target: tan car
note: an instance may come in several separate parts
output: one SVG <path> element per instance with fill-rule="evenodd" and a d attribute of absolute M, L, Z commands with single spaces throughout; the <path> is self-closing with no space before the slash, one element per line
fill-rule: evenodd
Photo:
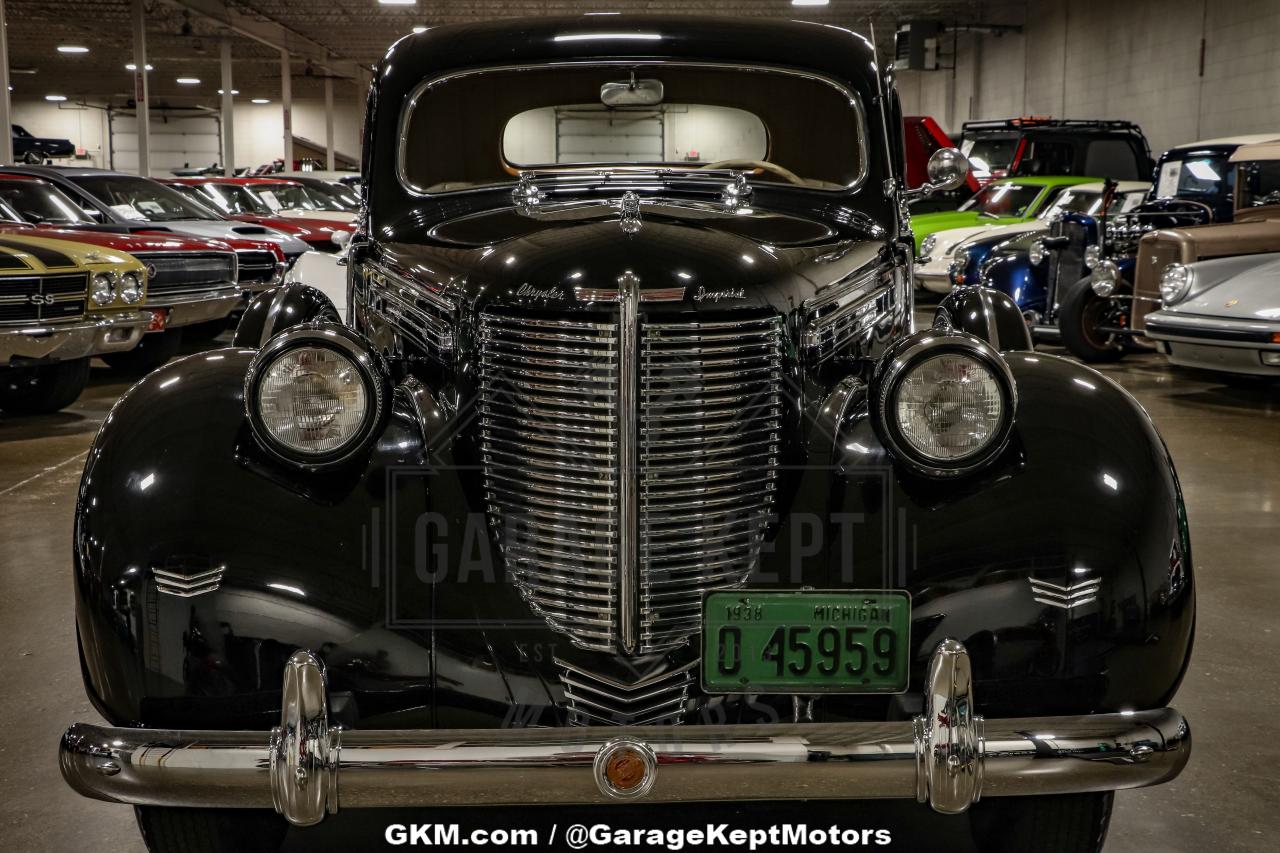
<path fill-rule="evenodd" d="M 0 236 L 0 416 L 54 412 L 74 402 L 88 381 L 90 358 L 130 350 L 138 345 L 152 317 L 143 309 L 147 276 L 143 264 L 131 254 L 86 243 L 6 233 Z"/>
<path fill-rule="evenodd" d="M 1235 213 L 1232 222 L 1184 228 L 1160 229 L 1145 236 L 1140 240 L 1134 275 L 1134 301 L 1131 326 L 1141 335 L 1146 330 L 1146 315 L 1162 306 L 1161 280 L 1174 264 L 1185 265 L 1202 260 L 1280 251 L 1280 140 L 1239 147 L 1229 159 L 1237 168 Z"/>

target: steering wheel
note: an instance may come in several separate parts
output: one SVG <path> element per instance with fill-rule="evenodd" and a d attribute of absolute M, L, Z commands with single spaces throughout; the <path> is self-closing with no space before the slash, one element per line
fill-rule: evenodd
<path fill-rule="evenodd" d="M 747 159 L 729 159 L 706 164 L 698 167 L 705 170 L 722 169 L 746 170 L 762 169 L 772 173 L 795 185 L 807 186 L 806 182 L 793 172 L 779 165 L 768 161 Z"/>

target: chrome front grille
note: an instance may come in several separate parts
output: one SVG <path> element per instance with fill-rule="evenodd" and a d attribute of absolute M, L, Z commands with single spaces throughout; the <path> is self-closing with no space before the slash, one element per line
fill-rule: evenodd
<path fill-rule="evenodd" d="M 456 307 L 452 299 L 444 293 L 429 288 L 418 282 L 411 283 L 380 269 L 368 267 L 363 276 L 357 276 L 354 297 L 357 303 L 382 321 L 388 324 L 403 341 L 441 362 L 447 361 L 452 357 L 455 346 Z"/>
<path fill-rule="evenodd" d="M 88 274 L 83 272 L 76 273 L 21 276 L 12 276 L 2 279 L 4 286 L 0 293 L 0 323 L 58 322 L 79 319 L 86 314 L 87 300 Z"/>
<path fill-rule="evenodd" d="M 148 268 L 147 294 L 149 298 L 161 296 L 198 294 L 230 285 L 236 281 L 236 258 L 229 252 L 203 254 L 186 252 L 173 254 L 134 253 Z"/>
<path fill-rule="evenodd" d="M 611 677 L 557 658 L 556 662 L 561 668 L 561 682 L 564 687 L 569 725 L 652 725 L 681 723 L 688 708 L 697 664 L 695 660 L 671 670 L 665 670 L 655 674 L 636 674 L 632 678 Z"/>
<path fill-rule="evenodd" d="M 776 318 L 700 323 L 657 323 L 641 327 L 639 415 L 640 634 L 642 651 L 677 646 L 700 627 L 702 591 L 742 583 L 755 563 L 764 522 L 774 498 L 781 428 L 780 370 L 781 354 L 780 328 Z"/>
<path fill-rule="evenodd" d="M 481 317 L 481 443 L 486 501 L 510 575 L 530 605 L 576 645 L 594 650 L 645 653 L 681 646 L 699 626 L 702 591 L 742 583 L 753 568 L 776 485 L 780 432 L 781 326 L 776 318 L 696 323 L 637 322 L 630 332 L 616 316 L 567 321 L 486 314 Z"/>

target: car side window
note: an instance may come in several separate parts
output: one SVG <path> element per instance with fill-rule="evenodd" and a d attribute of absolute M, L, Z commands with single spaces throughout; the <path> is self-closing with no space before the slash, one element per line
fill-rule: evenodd
<path fill-rule="evenodd" d="M 1029 140 L 1026 152 L 1018 167 L 1018 173 L 1024 175 L 1075 175 L 1075 156 L 1076 144 L 1072 141 L 1049 140 Z"/>
<path fill-rule="evenodd" d="M 1129 141 L 1122 139 L 1098 139 L 1089 141 L 1086 156 L 1084 174 L 1095 177 L 1119 180 L 1142 180 L 1137 156 Z"/>

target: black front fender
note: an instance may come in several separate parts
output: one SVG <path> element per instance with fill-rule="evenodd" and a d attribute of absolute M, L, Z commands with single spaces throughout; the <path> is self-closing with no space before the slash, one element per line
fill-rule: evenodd
<path fill-rule="evenodd" d="M 1122 388 L 1096 372 L 1052 355 L 1006 352 L 1019 392 L 1016 422 L 1007 450 L 986 470 L 955 481 L 929 480 L 895 466 L 878 441 L 864 406 L 846 412 L 835 456 L 844 485 L 832 512 L 874 521 L 856 540 L 832 549 L 830 570 L 861 588 L 904 587 L 914 594 L 913 683 L 920 683 L 929 653 L 945 636 L 963 641 L 973 656 L 979 704 L 991 715 L 1067 714 L 1161 707 L 1173 696 L 1189 658 L 1194 621 L 1191 551 L 1182 497 L 1169 453 L 1144 410 Z"/>
<path fill-rule="evenodd" d="M 123 396 L 113 409 L 91 448 L 78 500 L 74 543 L 77 619 L 88 692 L 112 723 L 170 727 L 258 728 L 276 723 L 283 666 L 292 650 L 306 648 L 324 652 L 339 700 L 358 704 L 363 717 L 376 716 L 390 672 L 394 674 L 395 707 L 430 708 L 430 640 L 407 631 L 388 635 L 389 610 L 421 620 L 431 612 L 430 586 L 416 585 L 413 597 L 395 598 L 379 568 L 397 552 L 411 560 L 413 547 L 380 540 L 380 530 L 414 530 L 414 519 L 425 511 L 427 491 L 421 477 L 396 475 L 423 465 L 423 439 L 412 401 L 398 391 L 391 420 L 363 462 L 352 470 L 309 475 L 272 460 L 255 443 L 244 416 L 244 375 L 254 350 L 233 347 L 187 357 L 156 370 Z"/>
<path fill-rule="evenodd" d="M 277 334 L 291 327 L 314 321 L 326 321 L 341 323 L 342 319 L 332 301 L 321 291 L 311 286 L 300 284 L 286 284 L 257 294 L 246 308 L 237 326 L 233 339 L 234 346 L 254 348 L 260 347 Z"/>

